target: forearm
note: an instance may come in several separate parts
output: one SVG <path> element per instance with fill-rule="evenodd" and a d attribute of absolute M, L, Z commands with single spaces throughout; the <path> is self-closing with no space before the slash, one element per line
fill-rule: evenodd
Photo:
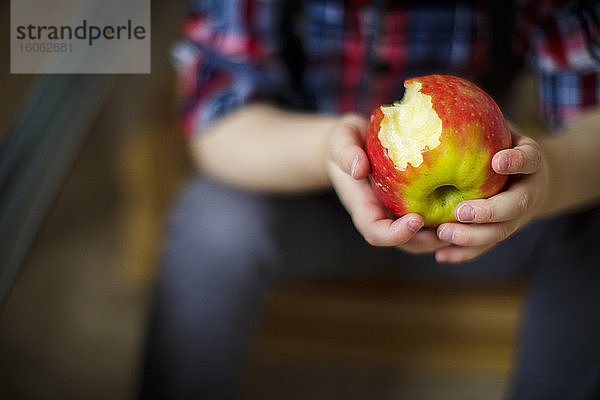
<path fill-rule="evenodd" d="M 547 194 L 538 214 L 540 216 L 546 216 L 558 213 L 592 206 L 600 204 L 600 110 L 584 115 L 571 125 L 564 134 L 540 141 L 549 177 Z"/>
<path fill-rule="evenodd" d="M 201 133 L 192 142 L 192 152 L 197 165 L 202 171 L 216 179 L 229 184 L 251 190 L 270 192 L 298 192 L 322 189 L 330 186 L 325 164 L 325 154 L 328 135 L 338 118 L 333 116 L 299 113 L 280 110 L 272 106 L 261 104 L 252 104 L 243 107 L 214 124 L 209 131 Z"/>

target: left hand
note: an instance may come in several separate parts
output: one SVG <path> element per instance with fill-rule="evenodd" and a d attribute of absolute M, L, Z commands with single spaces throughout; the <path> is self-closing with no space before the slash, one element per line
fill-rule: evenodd
<path fill-rule="evenodd" d="M 548 174 L 542 151 L 538 143 L 530 138 L 512 131 L 514 148 L 497 152 L 492 159 L 492 167 L 496 173 L 510 175 L 505 190 L 487 199 L 464 201 L 458 204 L 455 210 L 456 223 L 443 223 L 436 229 L 439 239 L 452 245 L 436 250 L 435 257 L 437 261 L 456 263 L 474 259 L 505 239 L 524 226 L 535 216 L 545 198 L 548 185 Z"/>

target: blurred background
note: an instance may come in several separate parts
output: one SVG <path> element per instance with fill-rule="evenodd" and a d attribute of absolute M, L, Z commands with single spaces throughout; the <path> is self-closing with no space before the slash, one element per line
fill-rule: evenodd
<path fill-rule="evenodd" d="M 14 75 L 9 74 L 9 2 L 2 2 L 0 43 L 4 54 L 0 68 L 0 132 L 4 158 L 16 128 L 37 130 L 39 138 L 63 125 L 72 136 L 63 138 L 71 150 L 61 153 L 55 143 L 28 142 L 25 152 L 34 159 L 20 163 L 34 165 L 42 157 L 52 165 L 65 165 L 62 171 L 40 181 L 23 178 L 20 182 L 45 202 L 19 205 L 27 224 L 18 224 L 19 236 L 9 236 L 2 249 L 22 268 L 0 313 L 0 399 L 132 399 L 135 394 L 149 304 L 160 249 L 162 225 L 170 204 L 193 169 L 175 123 L 175 76 L 169 61 L 169 47 L 178 35 L 186 1 L 152 1 L 152 75 L 95 76 L 91 77 Z M 252 346 L 252 355 L 244 380 L 242 398 L 256 399 L 502 399 L 509 375 L 524 288 L 522 282 L 504 282 L 497 285 L 437 284 L 421 282 L 391 282 L 382 277 L 365 280 L 284 284 L 270 295 L 267 316 Z M 53 126 L 27 126 L 53 104 L 74 103 L 48 120 Z M 521 97 L 523 104 L 534 104 L 529 90 Z M 46 145 L 46 151 L 37 157 L 34 148 Z M 0 193 L 4 207 L 6 193 Z"/>

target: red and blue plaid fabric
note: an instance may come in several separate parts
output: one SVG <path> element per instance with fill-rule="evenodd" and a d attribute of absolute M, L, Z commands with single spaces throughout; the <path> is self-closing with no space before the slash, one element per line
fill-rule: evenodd
<path fill-rule="evenodd" d="M 539 95 L 544 116 L 550 125 L 559 126 L 567 122 L 583 110 L 591 107 L 598 106 L 600 99 L 600 1 L 530 1 L 521 8 L 520 28 L 517 33 L 523 40 L 532 66 L 537 75 Z"/>
<path fill-rule="evenodd" d="M 182 127 L 187 136 L 202 131 L 219 117 L 245 103 L 258 99 L 300 109 L 326 113 L 357 112 L 367 114 L 378 104 L 389 103 L 402 97 L 404 78 L 431 73 L 451 73 L 477 81 L 492 63 L 491 44 L 495 33 L 490 27 L 490 8 L 473 1 L 433 2 L 373 0 L 195 0 L 183 27 L 184 39 L 174 47 L 173 53 L 180 80 Z M 584 109 L 598 105 L 600 97 L 600 7 L 595 1 L 528 1 L 518 5 L 517 26 L 514 41 L 524 51 L 538 78 L 541 109 L 550 125 L 559 126 Z"/>

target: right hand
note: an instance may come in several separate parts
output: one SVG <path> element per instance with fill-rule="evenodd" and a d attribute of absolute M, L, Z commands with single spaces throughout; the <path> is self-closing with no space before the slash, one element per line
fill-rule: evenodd
<path fill-rule="evenodd" d="M 439 239 L 433 229 L 423 228 L 424 222 L 422 215 L 414 213 L 407 214 L 397 219 L 392 219 L 383 205 L 377 200 L 368 180 L 370 165 L 368 158 L 363 148 L 368 122 L 358 115 L 349 114 L 342 117 L 330 134 L 327 149 L 327 167 L 329 178 L 335 191 L 352 218 L 354 224 L 367 242 L 374 246 L 398 247 L 411 253 L 430 253 L 450 244 Z"/>

